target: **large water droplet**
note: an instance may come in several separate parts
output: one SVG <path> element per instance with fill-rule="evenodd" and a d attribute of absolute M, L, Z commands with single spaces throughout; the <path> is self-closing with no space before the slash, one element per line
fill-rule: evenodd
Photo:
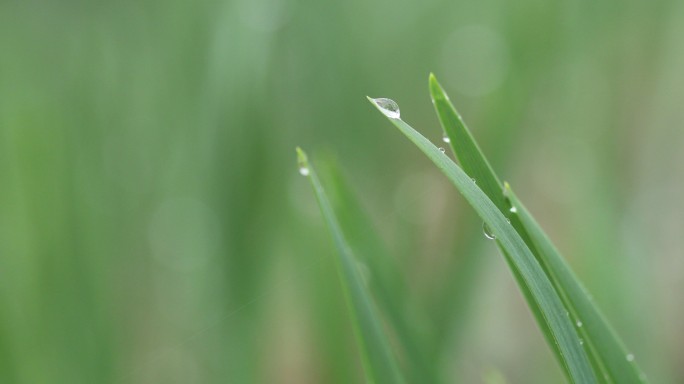
<path fill-rule="evenodd" d="M 508 210 L 512 213 L 517 213 L 518 210 L 517 209 L 515 206 L 511 206 L 510 210 Z"/>
<path fill-rule="evenodd" d="M 400 110 L 398 104 L 394 101 L 390 99 L 384 98 L 377 98 L 371 100 L 379 107 L 383 114 L 390 118 L 396 119 L 400 118 Z"/>
<path fill-rule="evenodd" d="M 583 324 L 579 319 L 576 323 L 577 327 L 582 327 L 583 325 Z"/>
<path fill-rule="evenodd" d="M 445 153 L 445 149 L 442 147 L 440 147 L 439 150 L 441 153 Z"/>
<path fill-rule="evenodd" d="M 299 169 L 299 173 L 303 176 L 308 176 L 310 173 L 310 171 L 308 167 L 304 166 L 300 166 Z"/>
<path fill-rule="evenodd" d="M 443 142 L 448 143 L 450 143 L 450 138 L 445 134 L 444 133 L 442 138 Z"/>
<path fill-rule="evenodd" d="M 626 355 L 626 360 L 630 362 L 634 361 L 635 359 L 635 358 L 634 354 L 630 353 Z"/>
<path fill-rule="evenodd" d="M 483 231 L 486 238 L 492 240 L 496 239 L 496 237 L 493 233 L 489 227 L 486 223 L 483 223 Z"/>

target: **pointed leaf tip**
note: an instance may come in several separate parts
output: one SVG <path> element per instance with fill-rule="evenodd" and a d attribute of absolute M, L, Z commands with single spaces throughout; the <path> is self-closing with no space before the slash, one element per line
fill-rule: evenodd
<path fill-rule="evenodd" d="M 430 94 L 433 100 L 436 99 L 448 99 L 441 86 L 437 80 L 435 75 L 432 73 L 430 73 L 429 80 L 429 86 Z"/>
<path fill-rule="evenodd" d="M 299 166 L 308 166 L 308 158 L 306 154 L 300 147 L 296 147 L 297 159 Z"/>

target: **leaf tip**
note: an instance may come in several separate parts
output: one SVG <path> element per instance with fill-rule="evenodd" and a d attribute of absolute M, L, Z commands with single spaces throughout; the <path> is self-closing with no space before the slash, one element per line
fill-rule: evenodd
<path fill-rule="evenodd" d="M 296 147 L 297 159 L 298 165 L 301 167 L 308 167 L 308 158 L 305 152 L 298 146 Z"/>
<path fill-rule="evenodd" d="M 431 96 L 433 99 L 447 99 L 447 98 L 442 88 L 437 80 L 435 75 L 431 72 L 429 76 L 429 88 Z"/>

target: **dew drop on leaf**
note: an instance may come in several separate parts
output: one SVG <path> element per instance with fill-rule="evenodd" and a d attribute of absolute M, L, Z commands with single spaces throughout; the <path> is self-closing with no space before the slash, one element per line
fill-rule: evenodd
<path fill-rule="evenodd" d="M 445 149 L 442 147 L 440 147 L 439 150 L 441 153 L 445 153 Z"/>
<path fill-rule="evenodd" d="M 442 138 L 443 142 L 448 143 L 450 143 L 450 139 L 445 133 Z"/>
<path fill-rule="evenodd" d="M 486 238 L 492 240 L 496 239 L 496 237 L 493 233 L 489 227 L 486 223 L 483 223 L 483 231 Z"/>
<path fill-rule="evenodd" d="M 377 98 L 371 100 L 377 105 L 383 114 L 390 118 L 395 119 L 400 118 L 400 110 L 398 104 L 394 101 L 390 99 L 384 98 Z"/>
<path fill-rule="evenodd" d="M 299 173 L 303 176 L 307 176 L 311 173 L 310 172 L 309 168 L 304 166 L 300 166 L 299 169 Z"/>

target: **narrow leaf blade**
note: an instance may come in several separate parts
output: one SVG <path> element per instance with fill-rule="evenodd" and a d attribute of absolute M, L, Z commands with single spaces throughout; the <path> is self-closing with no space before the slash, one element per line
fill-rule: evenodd
<path fill-rule="evenodd" d="M 336 259 L 341 281 L 354 321 L 355 332 L 361 348 L 363 358 L 362 359 L 367 377 L 372 383 L 401 383 L 405 382 L 389 343 L 380 319 L 375 309 L 368 289 L 364 283 L 356 261 L 340 227 L 339 223 L 317 175 L 306 155 L 301 149 L 297 148 L 298 163 L 301 173 L 309 179 L 311 183 L 324 219 L 332 235 L 337 251 L 338 256 Z"/>
<path fill-rule="evenodd" d="M 509 253 L 522 278 L 529 288 L 532 295 L 539 304 L 542 314 L 548 324 L 554 339 L 558 343 L 563 360 L 566 362 L 572 381 L 576 383 L 595 383 L 596 379 L 585 352 L 579 342 L 579 338 L 571 322 L 561 301 L 543 270 L 523 240 L 508 222 L 499 209 L 468 175 L 432 143 L 402 120 L 387 116 L 389 120 L 431 160 L 449 179 L 490 228 L 503 248 Z M 384 112 L 370 97 L 369 101 L 384 114 Z"/>

